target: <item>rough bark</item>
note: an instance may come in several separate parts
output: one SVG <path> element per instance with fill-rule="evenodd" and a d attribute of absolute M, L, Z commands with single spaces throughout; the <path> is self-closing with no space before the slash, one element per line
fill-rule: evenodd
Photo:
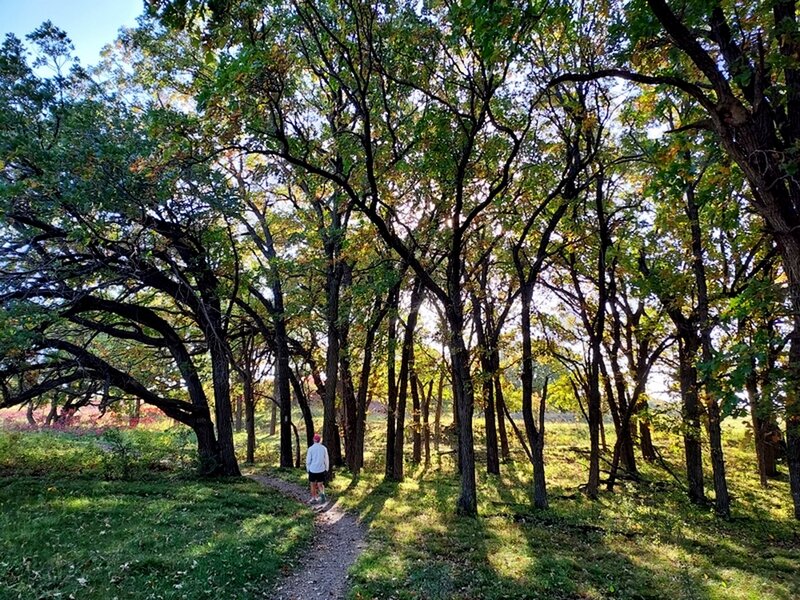
<path fill-rule="evenodd" d="M 326 274 L 326 306 L 327 338 L 325 394 L 323 398 L 323 432 L 322 436 L 328 449 L 330 462 L 332 466 L 338 467 L 343 465 L 337 418 L 336 403 L 339 380 L 340 340 L 339 319 L 340 284 L 341 280 L 341 266 L 333 261 L 333 249 L 328 251 L 329 257 L 329 262 Z"/>
<path fill-rule="evenodd" d="M 682 402 L 683 435 L 689 499 L 694 503 L 702 503 L 706 502 L 704 487 L 701 436 L 701 406 L 698 394 L 696 362 L 700 343 L 693 332 L 687 332 L 680 337 L 679 348 L 679 379 Z"/>

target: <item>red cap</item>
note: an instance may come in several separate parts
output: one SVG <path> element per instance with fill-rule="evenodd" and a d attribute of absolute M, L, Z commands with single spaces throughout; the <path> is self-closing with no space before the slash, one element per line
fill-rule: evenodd
<path fill-rule="evenodd" d="M 313 437 L 314 442 L 320 442 L 321 438 L 320 434 L 316 433 L 315 433 Z"/>

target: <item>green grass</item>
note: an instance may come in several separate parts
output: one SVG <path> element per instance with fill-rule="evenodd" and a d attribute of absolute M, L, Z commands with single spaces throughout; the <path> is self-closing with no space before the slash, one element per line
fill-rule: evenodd
<path fill-rule="evenodd" d="M 773 482 L 769 491 L 759 488 L 751 448 L 742 440 L 742 430 L 729 431 L 726 449 L 731 493 L 734 497 L 733 518 L 727 522 L 714 517 L 713 508 L 692 506 L 679 486 L 662 468 L 642 464 L 643 482 L 627 482 L 593 503 L 577 490 L 587 474 L 585 426 L 574 424 L 551 425 L 548 431 L 546 458 L 551 509 L 537 512 L 530 504 L 531 472 L 522 458 L 502 466 L 502 476 L 488 476 L 479 464 L 479 518 L 462 520 L 453 515 L 459 488 L 450 453 L 434 457 L 430 467 L 407 465 L 407 479 L 401 484 L 383 482 L 379 442 L 382 424 L 373 424 L 373 461 L 357 480 L 341 471 L 330 486 L 331 492 L 369 524 L 369 548 L 351 571 L 353 583 L 350 599 L 545 599 L 792 599 L 800 597 L 800 526 L 792 518 L 787 481 Z M 673 438 L 659 437 L 656 441 L 676 474 L 682 472 L 680 448 Z M 713 497 L 709 479 L 708 495 Z"/>
<path fill-rule="evenodd" d="M 712 506 L 691 506 L 682 488 L 661 466 L 641 464 L 642 482 L 624 482 L 612 493 L 604 491 L 598 501 L 590 501 L 577 489 L 586 479 L 588 436 L 584 424 L 553 424 L 548 427 L 546 455 L 550 510 L 537 512 L 530 505 L 531 471 L 518 447 L 499 477 L 485 475 L 478 427 L 479 518 L 461 519 L 453 516 L 459 489 L 450 446 L 444 443 L 428 467 L 407 464 L 407 479 L 400 484 L 383 482 L 383 420 L 370 423 L 366 469 L 358 479 L 340 471 L 328 489 L 368 525 L 368 547 L 352 569 L 350 599 L 440 600 L 573 599 L 750 599 L 789 600 L 800 596 L 800 525 L 793 520 L 786 477 L 773 482 L 767 490 L 759 488 L 752 448 L 741 425 L 730 421 L 725 434 L 729 485 L 734 500 L 731 520 L 716 519 Z M 0 599 L 10 598 L 243 598 L 265 598 L 278 572 L 292 570 L 292 559 L 311 537 L 311 512 L 248 481 L 208 482 L 186 476 L 193 449 L 180 434 L 135 431 L 116 439 L 36 433 L 0 433 Z M 675 434 L 661 433 L 655 441 L 674 473 L 682 474 L 682 447 Z M 277 464 L 276 438 L 260 434 L 256 472 Z M 303 470 L 274 472 L 305 485 Z M 713 497 L 708 466 L 708 495 Z"/>
<path fill-rule="evenodd" d="M 291 568 L 292 560 L 312 535 L 311 511 L 249 480 L 221 481 L 198 480 L 185 472 L 148 471 L 146 478 L 120 478 L 117 464 L 102 460 L 109 450 L 97 452 L 97 439 L 44 434 L 0 434 L 0 595 L 0 599 L 70 598 L 81 599 L 237 599 L 270 598 L 269 590 L 282 569 Z M 154 434 L 149 439 L 151 458 L 163 452 Z M 110 481 L 101 476 L 105 469 L 114 474 Z M 143 474 L 138 464 L 127 473 Z M 149 462 L 138 452 L 135 460 Z M 144 441 L 139 439 L 139 450 L 144 450 Z"/>

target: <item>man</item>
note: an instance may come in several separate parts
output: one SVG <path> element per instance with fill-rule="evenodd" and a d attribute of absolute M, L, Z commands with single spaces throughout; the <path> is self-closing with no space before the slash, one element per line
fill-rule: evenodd
<path fill-rule="evenodd" d="M 329 458 L 327 449 L 321 442 L 321 435 L 317 433 L 313 436 L 314 444 L 307 450 L 306 464 L 310 485 L 311 498 L 310 503 L 314 504 L 320 501 L 324 503 L 327 500 L 325 492 L 324 484 L 327 478 L 329 467 Z"/>

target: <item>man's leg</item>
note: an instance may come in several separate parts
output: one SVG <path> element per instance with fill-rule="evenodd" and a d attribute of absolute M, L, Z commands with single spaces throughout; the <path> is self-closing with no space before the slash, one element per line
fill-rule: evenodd
<path fill-rule="evenodd" d="M 326 497 L 324 483 L 320 482 L 319 484 L 318 482 L 318 488 L 320 495 L 321 500 L 324 502 L 328 499 Z"/>
<path fill-rule="evenodd" d="M 310 482 L 310 489 L 311 499 L 312 501 L 316 501 L 317 497 L 317 483 L 315 482 Z"/>

